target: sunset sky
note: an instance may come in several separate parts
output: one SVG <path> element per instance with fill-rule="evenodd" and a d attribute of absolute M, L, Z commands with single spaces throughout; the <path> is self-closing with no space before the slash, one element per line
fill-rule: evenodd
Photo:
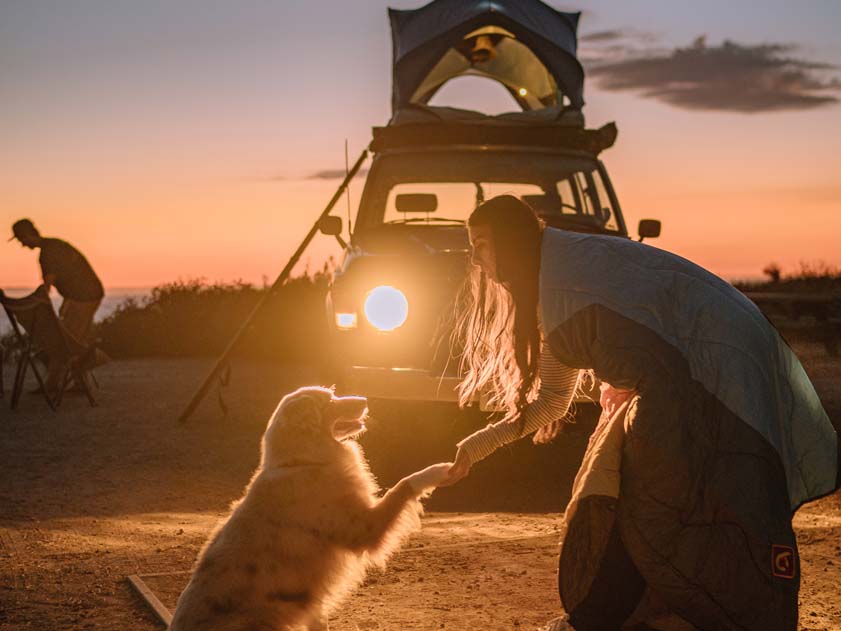
<path fill-rule="evenodd" d="M 0 234 L 9 233 L 13 220 L 29 216 L 45 235 L 67 239 L 85 253 L 108 287 L 144 287 L 179 278 L 258 281 L 279 272 L 339 183 L 318 175 L 344 167 L 345 138 L 353 161 L 370 140 L 370 126 L 384 124 L 390 116 L 391 44 L 385 7 L 416 8 L 422 1 L 299 1 L 30 0 L 0 3 L 0 165 Z M 603 155 L 633 234 L 640 218 L 661 218 L 664 235 L 652 244 L 674 251 L 729 279 L 756 277 L 771 260 L 793 272 L 801 261 L 841 265 L 841 2 L 834 0 L 743 2 L 636 1 L 551 5 L 564 10 L 582 10 L 579 51 L 587 72 L 584 113 L 591 128 L 616 120 L 619 130 L 618 144 Z M 34 287 L 39 281 L 36 253 L 0 239 L 0 287 Z M 508 97 L 475 81 L 445 88 L 453 103 L 498 111 Z M 306 258 L 314 268 L 336 247 L 321 235 Z"/>

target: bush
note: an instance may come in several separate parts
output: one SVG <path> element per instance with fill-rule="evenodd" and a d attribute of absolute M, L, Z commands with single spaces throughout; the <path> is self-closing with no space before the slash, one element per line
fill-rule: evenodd
<path fill-rule="evenodd" d="M 201 280 L 189 280 L 165 284 L 154 288 L 149 297 L 141 301 L 127 299 L 108 318 L 96 325 L 96 336 L 102 349 L 112 357 L 204 357 L 220 355 L 257 304 L 268 293 L 268 286 L 258 287 L 242 282 L 209 284 Z M 324 304 L 328 281 L 326 270 L 291 279 L 267 299 L 251 326 L 243 335 L 234 356 L 296 362 L 306 361 L 324 350 L 327 331 Z"/>
<path fill-rule="evenodd" d="M 778 292 L 811 294 L 822 293 L 834 293 L 841 292 L 841 268 L 830 265 L 822 261 L 812 263 L 801 262 L 798 270 L 791 274 L 783 274 L 781 268 L 775 263 L 771 263 L 762 270 L 769 280 L 752 282 L 748 281 L 734 283 L 738 289 L 748 292 Z"/>

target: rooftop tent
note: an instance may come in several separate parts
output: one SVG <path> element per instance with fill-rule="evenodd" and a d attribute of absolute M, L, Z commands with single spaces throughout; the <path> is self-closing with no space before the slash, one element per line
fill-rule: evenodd
<path fill-rule="evenodd" d="M 389 9 L 393 47 L 393 84 L 392 105 L 395 112 L 408 106 L 426 104 L 444 83 L 458 76 L 469 75 L 486 77 L 499 81 L 526 112 L 547 107 L 562 107 L 564 95 L 573 109 L 580 109 L 583 104 L 583 70 L 576 57 L 578 13 L 562 13 L 537 0 L 434 0 L 420 9 L 408 10 Z"/>

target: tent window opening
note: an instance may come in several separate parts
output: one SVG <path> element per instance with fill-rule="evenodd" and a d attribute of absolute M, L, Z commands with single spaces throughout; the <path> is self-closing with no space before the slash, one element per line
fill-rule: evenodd
<path fill-rule="evenodd" d="M 510 92 L 497 82 L 486 78 L 471 76 L 460 76 L 449 81 L 436 92 L 428 104 L 432 106 L 441 106 L 476 111 L 491 116 L 508 112 L 517 109 L 519 105 Z"/>
<path fill-rule="evenodd" d="M 445 83 L 457 77 L 472 76 L 488 78 L 502 84 L 521 109 L 526 111 L 561 105 L 563 100 L 555 80 L 549 71 L 532 50 L 521 42 L 511 33 L 499 27 L 487 26 L 467 34 L 461 42 L 447 51 L 427 75 L 409 101 L 425 105 Z"/>

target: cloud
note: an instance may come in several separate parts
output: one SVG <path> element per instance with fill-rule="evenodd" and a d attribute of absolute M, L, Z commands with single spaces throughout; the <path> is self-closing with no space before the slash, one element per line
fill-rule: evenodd
<path fill-rule="evenodd" d="M 613 41 L 625 38 L 625 35 L 622 31 L 616 30 L 606 30 L 602 31 L 599 31 L 583 34 L 579 37 L 579 41 L 584 42 L 592 42 Z"/>
<path fill-rule="evenodd" d="M 300 180 L 329 180 L 344 179 L 346 173 L 344 169 L 329 169 L 323 170 L 307 175 L 287 175 L 279 174 L 275 175 L 253 176 L 244 178 L 251 181 L 274 182 L 282 182 Z M 369 172 L 367 168 L 360 168 L 354 177 L 360 177 L 365 175 Z"/>
<path fill-rule="evenodd" d="M 329 169 L 325 170 L 319 171 L 303 178 L 306 179 L 321 179 L 325 180 L 336 179 L 343 179 L 346 175 L 345 169 Z M 361 167 L 354 177 L 358 177 L 367 174 L 368 170 Z"/>
<path fill-rule="evenodd" d="M 656 45 L 663 39 L 659 33 L 632 28 L 624 27 L 620 29 L 608 29 L 584 34 L 579 37 L 580 46 L 578 53 L 579 60 L 587 69 L 609 62 L 615 63 L 630 58 L 668 55 L 672 50 Z"/>
<path fill-rule="evenodd" d="M 794 46 L 778 44 L 743 45 L 727 40 L 718 46 L 708 46 L 703 36 L 696 39 L 691 46 L 668 51 L 646 50 L 633 51 L 633 47 L 616 44 L 617 40 L 606 37 L 601 40 L 612 44 L 589 57 L 587 73 L 600 88 L 611 91 L 633 91 L 683 109 L 729 111 L 750 113 L 786 110 L 805 110 L 840 102 L 841 80 L 826 75 L 837 66 L 793 57 Z"/>

